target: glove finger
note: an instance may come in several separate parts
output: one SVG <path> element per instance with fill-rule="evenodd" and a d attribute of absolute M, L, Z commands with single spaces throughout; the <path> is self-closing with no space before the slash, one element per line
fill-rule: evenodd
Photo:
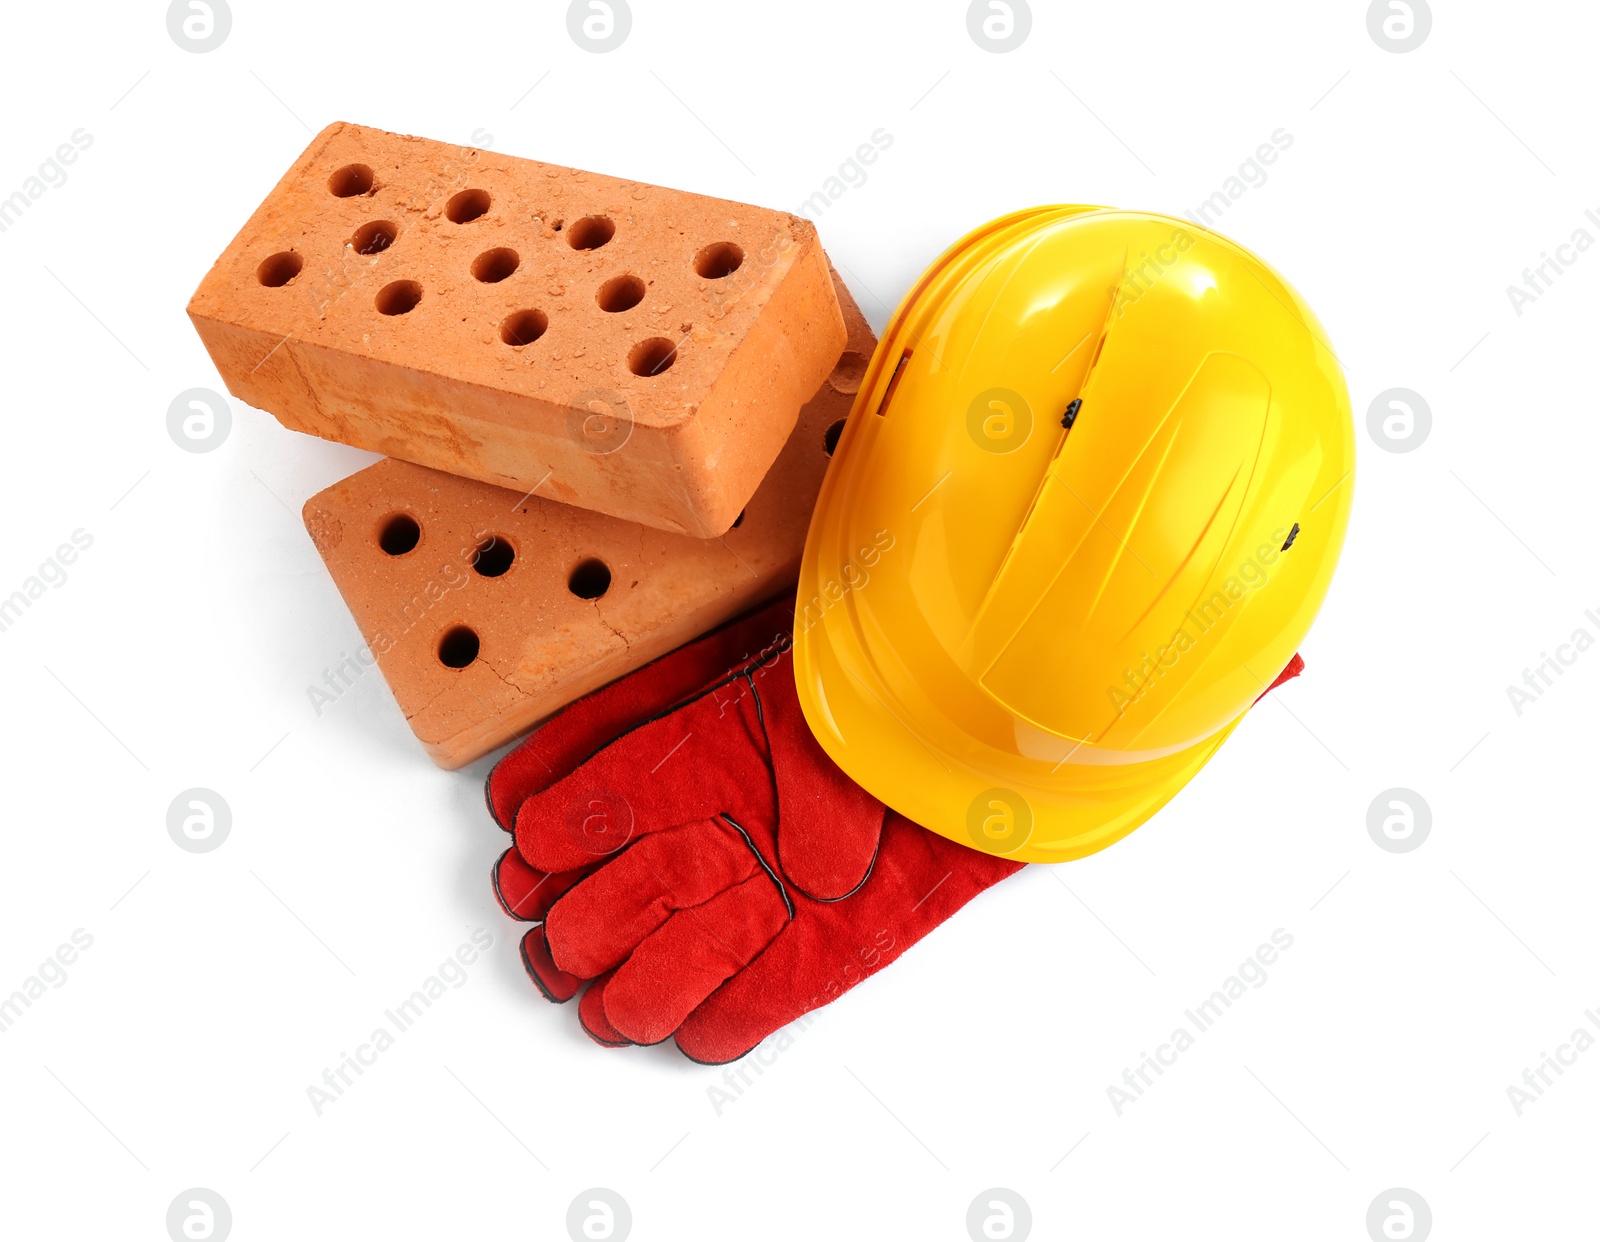
<path fill-rule="evenodd" d="M 841 900 L 866 880 L 878 850 L 884 805 L 838 768 L 814 737 L 800 706 L 792 656 L 786 655 L 759 671 L 752 680 L 761 699 L 779 805 L 777 851 L 783 876 L 806 895 L 827 901 Z"/>
<path fill-rule="evenodd" d="M 543 925 L 535 925 L 528 930 L 521 941 L 521 954 L 525 968 L 530 978 L 546 998 L 554 1003 L 564 1003 L 570 1000 L 583 984 L 582 978 L 560 970 L 551 957 Z"/>
<path fill-rule="evenodd" d="M 690 706 L 623 735 L 570 775 L 525 800 L 517 813 L 516 840 L 519 851 L 535 868 L 557 872 L 583 867 L 614 853 L 639 837 L 727 812 L 740 822 L 774 822 L 772 782 L 757 739 L 758 726 L 748 694 L 740 696 L 740 682 L 718 689 Z"/>
<path fill-rule="evenodd" d="M 647 936 L 666 923 L 676 910 L 702 904 L 761 869 L 759 861 L 742 837 L 717 821 L 705 820 L 644 837 L 577 885 L 551 908 L 545 920 L 553 959 L 563 969 L 581 977 L 594 977 L 621 964 Z"/>
<path fill-rule="evenodd" d="M 493 888 L 502 908 L 511 918 L 531 922 L 541 922 L 553 902 L 586 876 L 593 868 L 553 874 L 534 869 L 513 848 L 505 851 L 492 872 Z"/>
<path fill-rule="evenodd" d="M 605 1014 L 603 998 L 607 985 L 614 976 L 614 972 L 609 972 L 594 979 L 585 990 L 579 1002 L 579 1021 L 586 1034 L 597 1043 L 607 1047 L 627 1047 L 633 1042 L 614 1028 Z"/>
<path fill-rule="evenodd" d="M 806 965 L 837 960 L 840 950 L 814 922 L 790 924 L 753 963 L 714 992 L 681 1022 L 675 1034 L 678 1047 L 689 1059 L 706 1064 L 722 1064 L 742 1057 L 769 1035 L 813 1009 L 829 1003 L 861 977 L 858 972 L 846 982 L 837 977 L 846 972 L 829 970 L 823 981 L 807 977 Z"/>
<path fill-rule="evenodd" d="M 637 1044 L 655 1044 L 667 1039 L 704 1000 L 761 953 L 781 931 L 791 916 L 788 905 L 771 877 L 763 871 L 703 904 L 676 912 L 621 965 L 603 992 L 606 1016 L 615 1029 Z"/>
<path fill-rule="evenodd" d="M 794 612 L 792 596 L 758 610 L 676 650 L 576 702 L 553 717 L 493 767 L 486 783 L 486 800 L 494 820 L 509 832 L 522 801 L 567 775 L 606 744 L 638 724 L 664 712 L 770 645 L 774 637 L 792 626 Z"/>

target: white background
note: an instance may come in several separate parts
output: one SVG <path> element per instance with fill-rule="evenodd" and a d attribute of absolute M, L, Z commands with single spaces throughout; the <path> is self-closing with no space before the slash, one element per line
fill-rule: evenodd
<path fill-rule="evenodd" d="M 1598 648 L 1518 716 L 1505 689 L 1581 626 L 1596 637 L 1594 314 L 1600 252 L 1589 251 L 1519 317 L 1505 290 L 1598 212 L 1593 5 L 1436 3 L 1431 36 L 1407 55 L 1374 44 L 1364 2 L 1043 4 L 1018 50 L 991 54 L 968 37 L 964 3 L 634 3 L 631 37 L 599 56 L 568 38 L 564 3 L 423 4 L 234 0 L 231 36 L 206 55 L 173 44 L 161 2 L 6 6 L 0 196 L 82 127 L 93 145 L 0 239 L 0 347 L 4 361 L 0 596 L 20 587 L 77 528 L 94 544 L 0 639 L 6 845 L 0 879 L 0 997 L 82 927 L 94 944 L 0 1039 L 0 1214 L 7 1237 L 162 1238 L 172 1197 L 198 1185 L 228 1201 L 235 1238 L 563 1238 L 572 1197 L 600 1185 L 628 1200 L 635 1239 L 963 1238 L 973 1196 L 999 1185 L 1029 1202 L 1037 1238 L 1363 1239 L 1373 1197 L 1402 1186 L 1428 1201 L 1437 1239 L 1575 1237 L 1591 1232 L 1600 1049 L 1586 1054 L 1518 1117 L 1505 1090 L 1600 1008 L 1594 795 Z M 292 432 L 236 401 L 230 439 L 207 455 L 179 451 L 164 422 L 177 392 L 221 385 L 183 310 L 206 268 L 311 137 L 338 118 L 793 210 L 881 127 L 894 144 L 818 221 L 822 237 L 875 326 L 940 248 L 985 218 L 1042 201 L 1193 210 L 1281 127 L 1293 144 L 1216 225 L 1275 263 L 1318 311 L 1345 365 L 1358 423 L 1357 503 L 1340 574 L 1306 649 L 1308 675 L 1272 697 L 1168 810 L 1106 854 L 1011 879 L 816 1020 L 719 1116 L 706 1091 L 725 1077 L 663 1048 L 605 1052 L 530 988 L 487 876 L 505 842 L 481 806 L 486 760 L 454 774 L 428 763 L 376 673 L 317 718 L 304 689 L 360 640 L 297 515 L 304 499 L 372 458 Z M 305 1091 L 479 927 L 495 947 L 321 1118 Z M 1278 927 L 1295 942 L 1247 996 L 1119 1117 L 1106 1091 Z M 212 854 L 184 853 L 166 834 L 167 804 L 192 785 L 216 789 L 233 809 L 232 835 Z M 1385 452 L 1365 429 L 1372 398 L 1396 386 L 1424 395 L 1433 432 L 1413 453 Z M 1381 850 L 1366 830 L 1369 803 L 1399 785 L 1432 807 L 1432 835 L 1409 854 Z"/>

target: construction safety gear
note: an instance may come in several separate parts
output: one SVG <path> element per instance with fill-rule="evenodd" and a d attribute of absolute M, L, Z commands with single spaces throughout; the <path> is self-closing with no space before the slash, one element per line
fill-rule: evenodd
<path fill-rule="evenodd" d="M 1327 593 L 1352 508 L 1354 435 L 1342 369 L 1312 312 L 1282 277 L 1244 248 L 1199 226 L 1159 215 L 1084 206 L 1050 206 L 1011 214 L 975 230 L 940 257 L 905 298 L 880 341 L 839 441 L 808 531 L 795 618 L 795 662 L 801 706 L 821 748 L 854 780 L 902 815 L 955 841 L 1013 859 L 1062 862 L 1106 847 L 1152 816 L 1205 764 L 1295 653 Z"/>
<path fill-rule="evenodd" d="M 623 679 L 564 710 L 497 766 L 487 782 L 490 811 L 515 840 L 495 867 L 495 890 L 509 915 L 539 922 L 522 940 L 526 970 L 549 999 L 566 1002 L 584 988 L 578 1011 L 585 1031 L 604 1045 L 655 1044 L 671 1037 L 692 1060 L 717 1064 L 742 1056 L 774 1032 L 875 974 L 979 893 L 1022 866 L 923 831 L 850 781 L 816 745 L 799 709 L 790 652 L 794 600 L 786 598 Z"/>

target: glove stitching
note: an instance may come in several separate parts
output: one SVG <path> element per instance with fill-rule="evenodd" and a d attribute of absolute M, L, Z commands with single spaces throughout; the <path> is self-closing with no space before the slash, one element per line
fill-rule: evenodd
<path fill-rule="evenodd" d="M 719 812 L 720 817 L 741 836 L 744 842 L 763 870 L 773 882 L 784 902 L 788 913 L 788 921 L 792 921 L 795 917 L 796 912 L 794 904 L 785 886 L 774 869 L 765 859 L 755 845 L 748 832 L 726 812 Z"/>

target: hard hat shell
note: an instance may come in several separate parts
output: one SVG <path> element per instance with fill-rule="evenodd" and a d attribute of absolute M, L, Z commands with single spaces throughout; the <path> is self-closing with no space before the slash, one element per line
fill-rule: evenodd
<path fill-rule="evenodd" d="M 1049 206 L 1008 215 L 974 231 L 939 258 L 907 296 L 881 339 L 835 450 L 808 532 L 796 605 L 795 666 L 802 708 L 820 745 L 847 774 L 895 810 L 950 839 L 1027 861 L 1064 861 L 1104 848 L 1149 818 L 1201 768 L 1295 653 L 1326 595 L 1347 527 L 1353 492 L 1354 432 L 1342 371 L 1315 317 L 1285 280 L 1247 250 L 1207 230 L 1166 216 L 1086 206 Z"/>

